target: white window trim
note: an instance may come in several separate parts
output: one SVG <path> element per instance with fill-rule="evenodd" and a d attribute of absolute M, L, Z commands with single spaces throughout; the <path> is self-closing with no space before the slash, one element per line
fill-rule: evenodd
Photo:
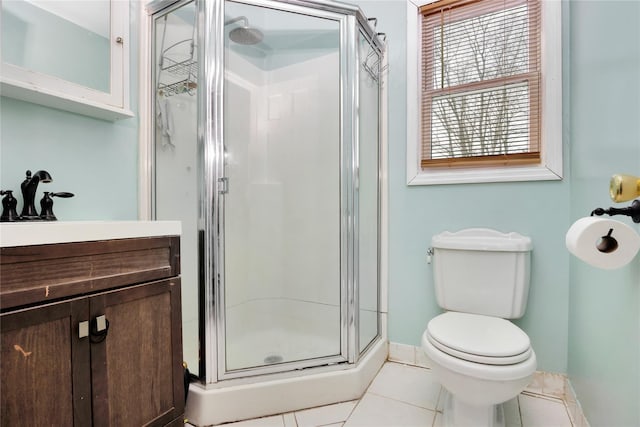
<path fill-rule="evenodd" d="M 407 185 L 426 185 L 495 182 L 552 180 L 561 180 L 563 175 L 562 145 L 562 53 L 561 0 L 542 0 L 542 93 L 543 97 L 541 134 L 542 140 L 541 163 L 537 165 L 467 168 L 435 168 L 424 171 L 420 165 L 421 150 L 420 137 L 420 83 L 421 79 L 420 60 L 420 32 L 419 7 L 436 0 L 407 0 Z"/>

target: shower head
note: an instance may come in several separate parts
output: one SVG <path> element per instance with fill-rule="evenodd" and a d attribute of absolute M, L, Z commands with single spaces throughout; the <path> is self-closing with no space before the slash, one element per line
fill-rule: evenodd
<path fill-rule="evenodd" d="M 249 27 L 248 18 L 241 16 L 225 22 L 225 26 L 226 26 L 239 21 L 243 21 L 245 23 L 243 25 L 234 29 L 229 32 L 229 38 L 236 43 L 246 45 L 253 45 L 258 43 L 262 41 L 264 36 L 262 32 L 256 28 Z"/>
<path fill-rule="evenodd" d="M 233 41 L 239 44 L 248 45 L 253 45 L 258 43 L 262 41 L 263 37 L 263 33 L 259 30 L 255 28 L 247 27 L 239 27 L 232 30 L 229 34 L 229 38 Z"/>

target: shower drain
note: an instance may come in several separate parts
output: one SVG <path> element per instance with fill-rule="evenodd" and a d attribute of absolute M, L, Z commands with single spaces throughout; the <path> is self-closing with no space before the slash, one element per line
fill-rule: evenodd
<path fill-rule="evenodd" d="M 266 356 L 263 360 L 265 364 L 270 364 L 279 363 L 283 361 L 284 360 L 283 356 L 282 356 L 278 354 L 273 354 Z"/>

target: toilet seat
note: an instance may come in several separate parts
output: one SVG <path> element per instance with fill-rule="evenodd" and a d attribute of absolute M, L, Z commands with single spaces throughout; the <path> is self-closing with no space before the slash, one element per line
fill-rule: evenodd
<path fill-rule="evenodd" d="M 432 345 L 441 351 L 445 353 L 463 360 L 481 364 L 494 365 L 510 365 L 519 363 L 530 357 L 532 352 L 531 348 L 520 354 L 508 357 L 490 357 L 484 356 L 461 352 L 443 345 L 427 334 L 427 338 Z"/>
<path fill-rule="evenodd" d="M 467 377 L 492 381 L 509 381 L 516 380 L 531 376 L 535 371 L 537 365 L 535 352 L 532 350 L 529 358 L 519 363 L 508 365 L 493 365 L 474 362 L 462 359 L 443 352 L 433 345 L 428 338 L 428 331 L 425 331 L 422 336 L 422 348 L 428 357 L 433 363 L 433 369 L 437 371 L 442 367 L 442 369 Z"/>
<path fill-rule="evenodd" d="M 449 355 L 466 361 L 491 365 L 510 365 L 522 362 L 531 357 L 532 351 L 529 338 L 522 330 L 512 323 L 504 319 L 488 316 L 467 313 L 453 312 L 447 312 L 436 317 L 429 322 L 425 335 L 428 341 L 439 350 Z"/>

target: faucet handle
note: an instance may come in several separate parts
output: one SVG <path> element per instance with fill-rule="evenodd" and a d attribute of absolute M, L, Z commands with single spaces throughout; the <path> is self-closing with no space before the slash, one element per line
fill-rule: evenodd
<path fill-rule="evenodd" d="M 74 197 L 74 194 L 69 192 L 59 192 L 55 193 L 49 193 L 49 196 L 54 197 L 69 198 Z"/>
<path fill-rule="evenodd" d="M 74 196 L 74 193 L 64 192 L 60 192 L 56 193 L 52 192 L 44 192 L 44 197 L 40 200 L 41 210 L 40 219 L 44 220 L 53 221 L 58 220 L 53 212 L 53 201 L 51 197 L 69 198 Z"/>
<path fill-rule="evenodd" d="M 19 219 L 16 208 L 17 206 L 17 200 L 13 196 L 13 190 L 0 190 L 0 194 L 5 196 L 2 200 L 2 213 L 0 216 L 0 221 L 5 222 L 10 222 L 15 221 Z"/>

